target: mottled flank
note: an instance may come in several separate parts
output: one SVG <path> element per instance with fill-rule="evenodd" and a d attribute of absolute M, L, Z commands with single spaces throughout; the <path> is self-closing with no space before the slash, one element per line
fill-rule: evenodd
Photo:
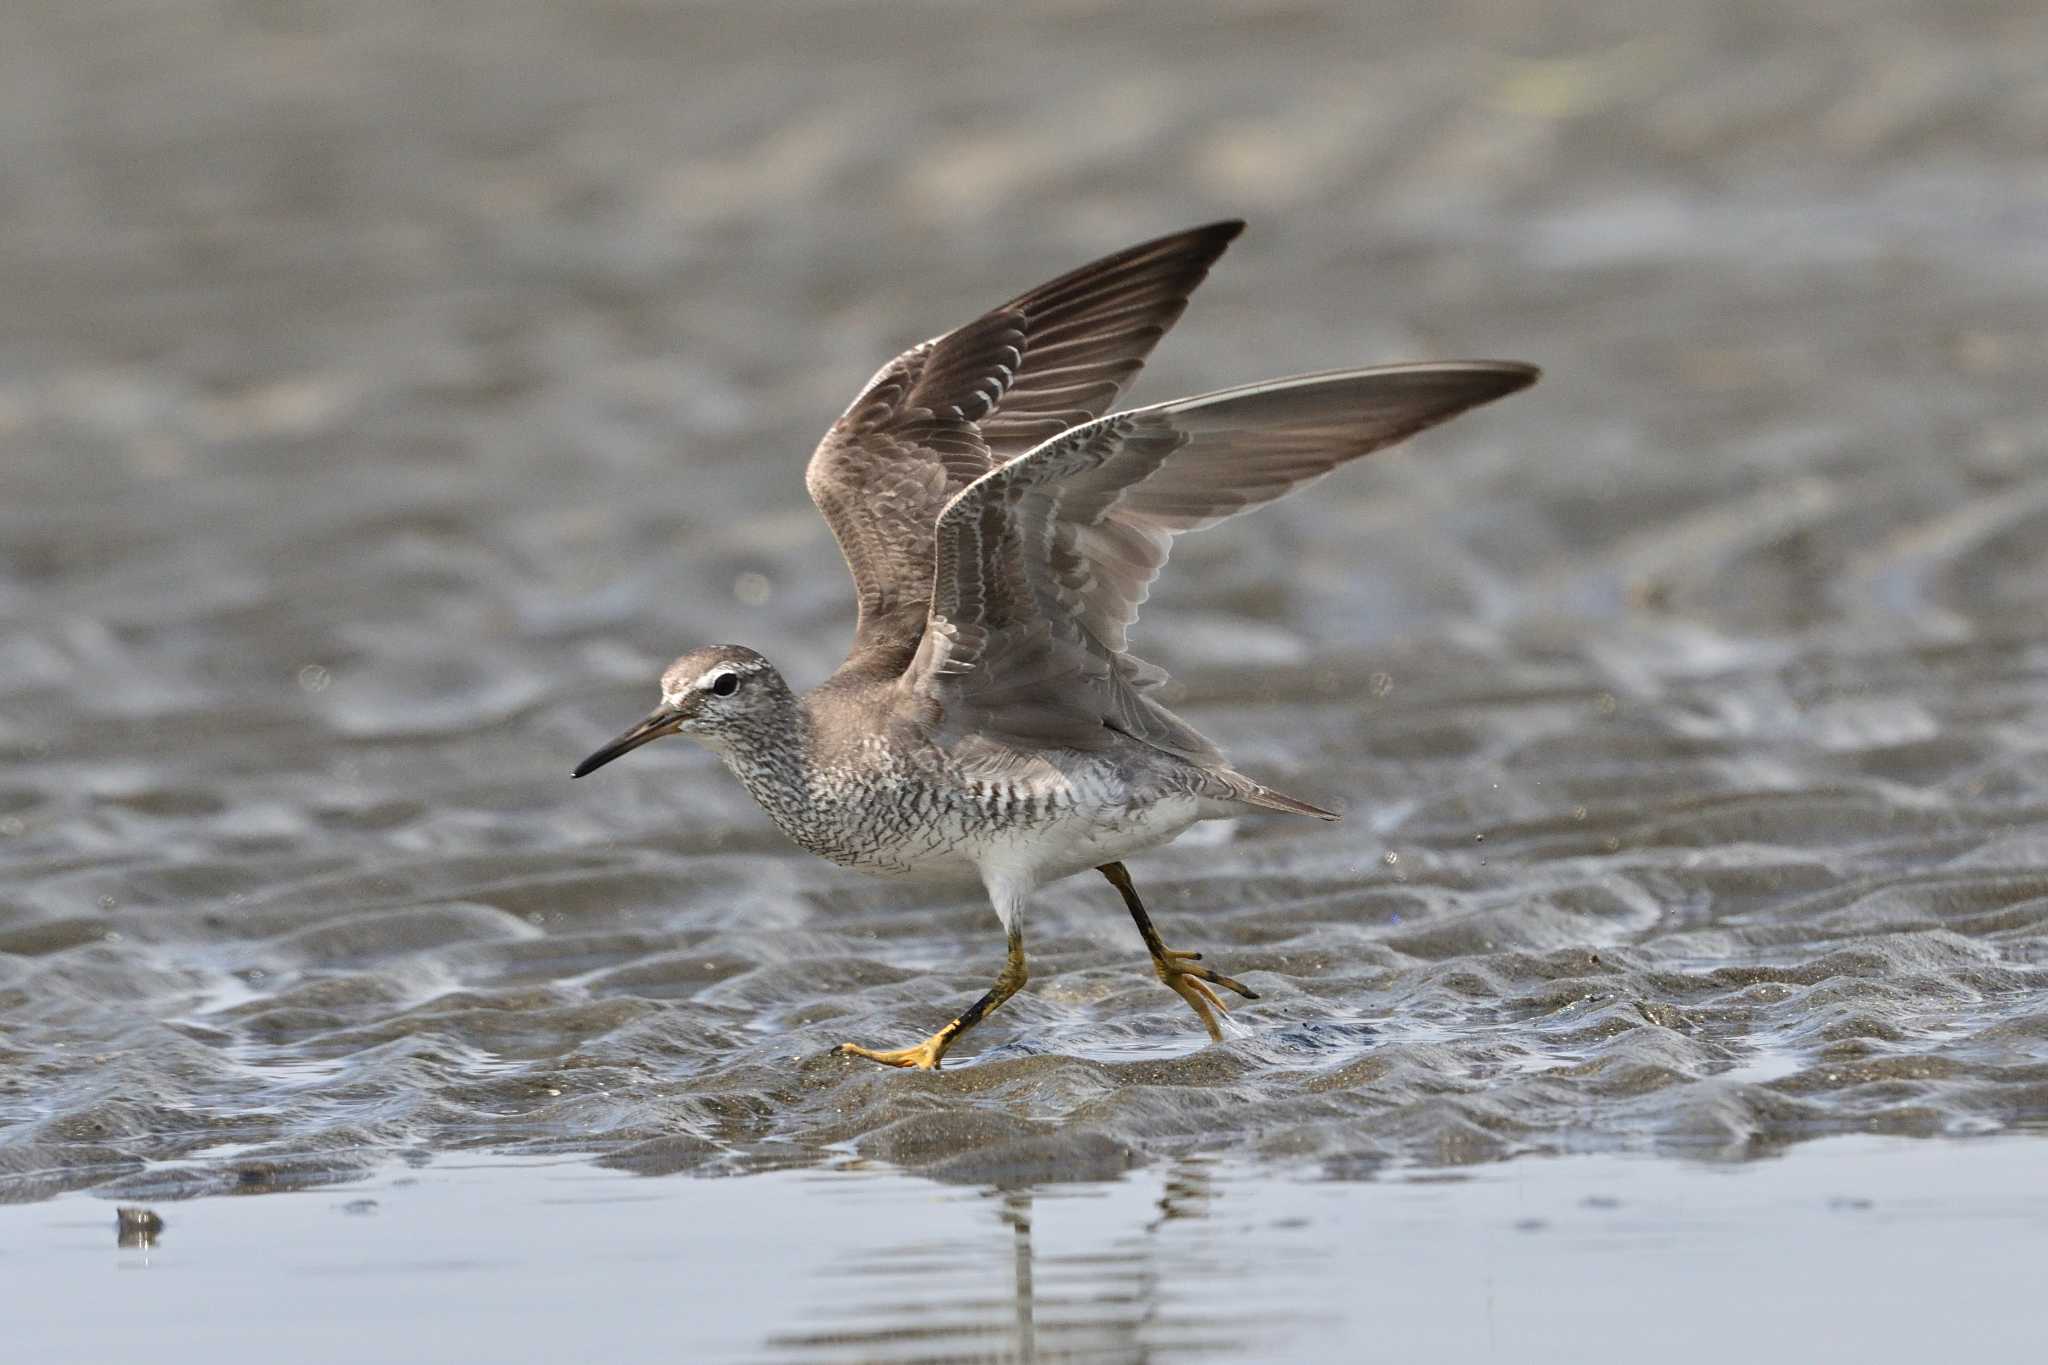
<path fill-rule="evenodd" d="M 1349 1179 L 1399 1164 L 1595 1148 L 1748 1158 L 1842 1131 L 1948 1135 L 2048 1127 L 2048 423 L 2048 158 L 2048 31 L 2038 7 L 1887 0 L 1180 5 L 1172 9 L 877 4 L 500 0 L 483 16 L 431 5 L 10 0 L 0 22 L 0 1198 L 86 1187 L 163 1214 L 173 1250 L 194 1226 L 166 1198 L 330 1180 L 416 1150 L 587 1151 L 632 1172 L 751 1170 L 852 1152 L 960 1181 L 1099 1177 L 1201 1151 Z M 1157 928 L 1254 990 L 1215 1047 L 1158 981 L 1113 887 L 1076 878 L 1033 901 L 1030 983 L 928 1076 L 863 1069 L 824 1054 L 843 1038 L 908 1040 L 969 1008 L 1003 961 L 981 894 L 858 879 L 796 848 L 706 756 L 667 742 L 576 784 L 563 770 L 654 699 L 648 685 L 680 642 L 746 639 L 801 689 L 831 674 L 853 638 L 840 553 L 795 489 L 807 454 L 881 358 L 1123 241 L 1241 215 L 1255 221 L 1118 403 L 1136 407 L 1261 376 L 1431 356 L 1524 355 L 1546 370 L 1538 388 L 1175 549 L 1129 644 L 1177 679 L 1168 703 L 1252 774 L 1346 815 L 1339 825 L 1256 815 L 1130 861 Z"/>

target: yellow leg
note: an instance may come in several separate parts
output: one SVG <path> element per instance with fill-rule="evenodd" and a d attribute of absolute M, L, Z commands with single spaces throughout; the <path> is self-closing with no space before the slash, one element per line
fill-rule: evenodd
<path fill-rule="evenodd" d="M 960 1016 L 923 1042 L 909 1048 L 887 1051 L 877 1051 L 852 1043 L 843 1043 L 834 1049 L 834 1053 L 857 1056 L 890 1066 L 928 1070 L 939 1070 L 944 1055 L 956 1039 L 1023 987 L 1029 979 L 1020 931 L 1014 930 L 1009 934 L 1007 962 L 993 986 Z"/>
<path fill-rule="evenodd" d="M 1224 1038 L 1216 1015 L 1229 1013 L 1227 1007 L 1210 986 L 1219 985 L 1249 1000 L 1259 996 L 1236 980 L 1207 968 L 1186 965 L 1201 961 L 1202 954 L 1166 948 L 1150 920 L 1126 868 L 1119 861 L 1099 866 L 1097 870 L 1119 891 L 1142 936 L 1160 980 L 1182 997 L 1202 1020 L 1212 1041 L 1220 1042 Z"/>

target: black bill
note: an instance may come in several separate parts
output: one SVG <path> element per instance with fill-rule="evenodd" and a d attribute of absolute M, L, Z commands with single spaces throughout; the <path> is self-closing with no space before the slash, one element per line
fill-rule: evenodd
<path fill-rule="evenodd" d="M 679 712 L 664 703 L 639 723 L 582 761 L 572 772 L 572 778 L 579 778 L 588 774 L 642 745 L 668 734 L 675 733 L 681 719 Z"/>

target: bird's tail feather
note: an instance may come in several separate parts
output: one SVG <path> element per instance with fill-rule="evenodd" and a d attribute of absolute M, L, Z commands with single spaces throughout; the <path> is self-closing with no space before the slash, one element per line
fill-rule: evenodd
<path fill-rule="evenodd" d="M 1278 792 L 1234 771 L 1226 771 L 1223 775 L 1230 787 L 1230 795 L 1234 799 L 1253 806 L 1286 813 L 1302 815 L 1332 822 L 1341 818 L 1339 814 Z"/>

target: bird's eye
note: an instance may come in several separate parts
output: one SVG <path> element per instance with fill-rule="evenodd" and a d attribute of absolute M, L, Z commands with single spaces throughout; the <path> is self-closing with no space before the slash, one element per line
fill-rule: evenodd
<path fill-rule="evenodd" d="M 740 684 L 740 678 L 737 673 L 727 672 L 721 674 L 711 682 L 710 690 L 713 694 L 721 697 L 733 695 L 738 689 Z"/>

